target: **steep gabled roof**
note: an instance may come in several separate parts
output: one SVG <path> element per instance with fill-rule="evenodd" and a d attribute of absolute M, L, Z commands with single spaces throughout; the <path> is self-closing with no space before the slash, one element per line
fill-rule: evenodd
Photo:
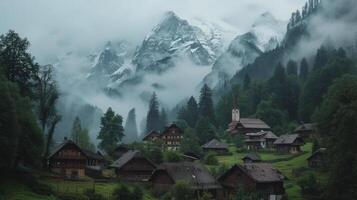
<path fill-rule="evenodd" d="M 221 142 L 216 139 L 213 139 L 207 143 L 203 145 L 202 144 L 202 148 L 207 149 L 228 149 L 228 145 L 225 143 Z"/>
<path fill-rule="evenodd" d="M 326 148 L 319 148 L 319 149 L 312 153 L 307 159 L 308 160 L 309 160 L 318 154 L 324 154 L 326 152 Z"/>
<path fill-rule="evenodd" d="M 281 135 L 274 143 L 275 145 L 286 144 L 292 144 L 296 141 L 295 140 L 299 138 L 299 135 L 297 134 L 284 134 L 286 135 Z"/>
<path fill-rule="evenodd" d="M 178 181 L 184 181 L 190 184 L 191 188 L 194 189 L 208 189 L 221 188 L 221 186 L 217 183 L 215 179 L 209 172 L 205 166 L 199 163 L 187 162 L 178 162 L 176 163 L 162 163 L 154 172 L 151 179 L 160 171 L 162 170 L 166 172 L 169 176 L 175 183 Z"/>
<path fill-rule="evenodd" d="M 261 129 L 271 129 L 270 126 L 268 126 L 265 122 L 260 119 L 252 118 L 241 118 L 239 122 L 244 128 L 248 128 Z"/>
<path fill-rule="evenodd" d="M 135 158 L 143 158 L 147 160 L 149 162 L 154 166 L 155 166 L 155 164 L 151 162 L 151 161 L 147 159 L 137 150 L 131 150 L 123 154 L 120 158 L 113 162 L 113 164 L 109 166 L 113 168 L 117 168 L 119 169 L 121 168 L 130 161 Z"/>
<path fill-rule="evenodd" d="M 167 125 L 161 135 L 171 134 L 173 130 L 176 134 L 177 133 L 182 134 L 183 132 L 181 128 L 179 127 L 174 123 L 170 124 L 168 127 Z"/>
<path fill-rule="evenodd" d="M 146 140 L 150 137 L 156 137 L 160 136 L 159 132 L 158 132 L 154 130 L 153 130 L 150 132 L 145 136 L 144 136 L 143 140 Z"/>
<path fill-rule="evenodd" d="M 69 139 L 65 139 L 64 142 L 63 142 L 52 150 L 48 157 L 49 158 L 53 156 L 59 151 L 67 145 L 73 145 L 88 158 L 93 159 L 100 160 L 104 160 L 104 158 L 101 154 L 95 153 L 89 150 L 81 148 L 73 141 Z"/>
<path fill-rule="evenodd" d="M 246 163 L 242 165 L 236 165 L 232 166 L 229 170 L 219 177 L 219 180 L 221 180 L 227 176 L 235 170 L 239 169 L 248 176 L 252 178 L 255 182 L 262 183 L 278 182 L 282 182 L 283 181 L 283 177 L 279 171 L 272 166 L 272 164 L 268 163 Z"/>
<path fill-rule="evenodd" d="M 314 131 L 316 126 L 316 124 L 314 123 L 305 123 L 303 124 L 302 124 L 295 129 L 294 132 L 309 131 Z"/>

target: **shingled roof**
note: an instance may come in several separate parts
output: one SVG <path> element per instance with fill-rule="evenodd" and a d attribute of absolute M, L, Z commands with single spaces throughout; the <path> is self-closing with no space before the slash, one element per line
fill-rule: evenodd
<path fill-rule="evenodd" d="M 185 181 L 189 184 L 192 189 L 209 189 L 222 188 L 219 184 L 215 179 L 209 172 L 205 166 L 199 163 L 187 162 L 178 162 L 176 163 L 162 163 L 154 172 L 151 178 L 151 179 L 160 171 L 166 171 L 169 176 L 175 183 L 178 181 Z"/>
<path fill-rule="evenodd" d="M 148 133 L 148 134 L 144 136 L 143 140 L 147 140 L 149 137 L 159 137 L 160 135 L 160 133 L 154 130 Z"/>
<path fill-rule="evenodd" d="M 239 122 L 240 122 L 241 125 L 245 128 L 263 129 L 270 129 L 270 126 L 269 126 L 263 121 L 259 119 L 253 118 L 241 118 Z"/>
<path fill-rule="evenodd" d="M 318 154 L 324 154 L 326 152 L 326 148 L 319 148 L 319 149 L 312 153 L 307 159 L 308 160 L 312 158 Z"/>
<path fill-rule="evenodd" d="M 104 160 L 104 158 L 101 154 L 92 152 L 92 151 L 85 149 L 82 148 L 73 141 L 69 139 L 65 139 L 64 142 L 63 142 L 54 148 L 51 152 L 48 157 L 49 158 L 53 156 L 64 147 L 67 145 L 73 145 L 77 147 L 79 151 L 83 153 L 87 158 L 91 159 L 100 160 Z"/>
<path fill-rule="evenodd" d="M 221 180 L 233 171 L 237 169 L 239 169 L 248 176 L 252 178 L 255 182 L 262 183 L 278 182 L 282 182 L 284 177 L 283 177 L 279 171 L 272 166 L 272 164 L 268 163 L 246 163 L 242 165 L 235 165 L 227 171 L 221 176 L 220 175 L 219 180 Z"/>
<path fill-rule="evenodd" d="M 121 168 L 130 161 L 135 158 L 144 158 L 150 162 L 154 167 L 156 165 L 151 162 L 151 161 L 147 159 L 137 150 L 130 150 L 121 156 L 120 158 L 113 162 L 113 164 L 109 166 L 113 168 L 117 168 L 119 169 Z"/>
<path fill-rule="evenodd" d="M 249 159 L 255 162 L 257 162 L 261 161 L 261 158 L 258 154 L 254 153 L 249 153 L 243 157 L 242 160 Z"/>
<path fill-rule="evenodd" d="M 305 123 L 303 124 L 302 124 L 295 129 L 294 132 L 309 131 L 314 131 L 315 129 L 316 124 L 314 123 Z"/>
<path fill-rule="evenodd" d="M 225 143 L 221 142 L 216 139 L 213 139 L 207 143 L 203 145 L 202 144 L 202 148 L 207 149 L 228 149 L 228 145 Z"/>
<path fill-rule="evenodd" d="M 295 140 L 299 138 L 299 135 L 297 134 L 284 134 L 286 135 L 281 135 L 274 143 L 275 145 L 288 144 L 292 144 L 296 141 Z"/>

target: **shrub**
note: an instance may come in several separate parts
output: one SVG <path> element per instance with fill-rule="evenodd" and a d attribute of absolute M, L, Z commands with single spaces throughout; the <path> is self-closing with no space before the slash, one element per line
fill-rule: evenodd
<path fill-rule="evenodd" d="M 144 196 L 142 189 L 138 186 L 134 186 L 134 188 L 132 192 L 131 199 L 132 200 L 142 200 L 143 198 L 143 194 Z"/>
<path fill-rule="evenodd" d="M 166 193 L 160 196 L 160 200 L 171 200 L 172 198 L 172 194 L 170 192 L 166 192 Z"/>
<path fill-rule="evenodd" d="M 301 190 L 303 194 L 307 194 L 316 195 L 320 193 L 320 186 L 316 179 L 315 175 L 312 173 L 310 173 L 300 178 L 297 183 L 301 188 Z"/>
<path fill-rule="evenodd" d="M 117 200 L 142 200 L 143 198 L 143 193 L 142 189 L 138 186 L 134 186 L 134 188 L 132 189 L 127 186 L 123 184 L 121 184 L 114 190 L 113 195 L 114 199 Z"/>
<path fill-rule="evenodd" d="M 204 158 L 204 163 L 208 165 L 218 165 L 218 161 L 216 157 L 215 153 L 209 152 Z"/>
<path fill-rule="evenodd" d="M 177 152 L 171 151 L 167 151 L 165 152 L 164 153 L 164 161 L 169 162 L 178 162 L 182 160 L 182 158 Z"/>
<path fill-rule="evenodd" d="M 60 193 L 56 195 L 59 200 L 88 200 L 90 199 L 86 196 L 81 194 L 73 193 Z"/>
<path fill-rule="evenodd" d="M 187 183 L 183 181 L 178 181 L 175 185 L 172 193 L 175 200 L 190 200 L 194 199 L 194 195 L 193 191 L 192 191 Z"/>
<path fill-rule="evenodd" d="M 29 185 L 30 188 L 33 192 L 38 194 L 43 195 L 50 196 L 48 195 L 54 194 L 54 191 L 52 187 L 48 185 L 43 183 L 38 182 L 32 185 Z"/>
<path fill-rule="evenodd" d="M 95 193 L 95 190 L 91 189 L 87 189 L 82 193 L 90 199 L 88 200 L 105 200 L 104 196 L 100 195 L 102 194 Z"/>

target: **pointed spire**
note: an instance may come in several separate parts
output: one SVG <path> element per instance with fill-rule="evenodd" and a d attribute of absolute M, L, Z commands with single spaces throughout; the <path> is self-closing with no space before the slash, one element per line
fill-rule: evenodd
<path fill-rule="evenodd" d="M 237 96 L 236 95 L 232 95 L 233 103 L 233 109 L 238 109 Z"/>

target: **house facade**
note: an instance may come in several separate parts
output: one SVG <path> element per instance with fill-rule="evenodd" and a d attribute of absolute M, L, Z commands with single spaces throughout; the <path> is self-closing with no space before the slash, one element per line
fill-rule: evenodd
<path fill-rule="evenodd" d="M 121 180 L 128 181 L 139 182 L 143 182 L 147 181 L 150 177 L 153 171 L 155 170 L 156 166 L 155 164 L 143 156 L 139 151 L 135 150 L 131 150 L 124 154 L 109 167 L 114 168 L 116 174 Z"/>
<path fill-rule="evenodd" d="M 316 132 L 316 124 L 314 123 L 304 123 L 302 124 L 295 129 L 294 132 L 295 134 L 299 134 L 299 136 L 306 140 L 311 139 L 312 137 Z"/>
<path fill-rule="evenodd" d="M 143 141 L 152 141 L 150 142 L 158 141 L 162 141 L 165 148 L 169 150 L 178 150 L 181 144 L 181 141 L 183 137 L 183 131 L 174 123 L 170 124 L 172 125 L 167 126 L 161 134 L 160 133 L 156 131 L 152 131 L 143 138 Z"/>
<path fill-rule="evenodd" d="M 321 168 L 326 167 L 326 149 L 324 148 L 320 148 L 314 152 L 307 158 L 309 168 Z"/>
<path fill-rule="evenodd" d="M 273 148 L 273 144 L 278 137 L 273 133 L 270 131 L 262 131 L 261 129 L 261 131 L 253 133 L 246 133 L 244 143 L 245 141 L 245 147 L 249 150 L 268 149 Z"/>
<path fill-rule="evenodd" d="M 300 153 L 301 151 L 301 146 L 305 144 L 303 139 L 297 134 L 288 134 L 284 135 L 281 135 L 274 143 L 275 147 L 277 152 L 282 153 L 289 153 L 293 154 Z"/>
<path fill-rule="evenodd" d="M 48 157 L 48 166 L 51 171 L 59 174 L 64 177 L 74 179 L 83 178 L 86 174 L 86 169 L 90 169 L 101 172 L 101 170 L 105 163 L 105 159 L 101 154 L 92 152 L 91 151 L 80 148 L 76 143 L 66 138 L 63 142 L 54 149 L 53 149 Z"/>
<path fill-rule="evenodd" d="M 225 194 L 229 200 L 230 197 L 235 197 L 237 191 L 242 190 L 248 192 L 255 192 L 260 195 L 260 199 L 268 200 L 272 199 L 277 200 L 283 199 L 285 194 L 285 190 L 283 186 L 283 177 L 278 170 L 275 169 L 271 164 L 265 163 L 248 163 L 241 165 L 235 165 L 217 179 L 225 189 Z"/>

